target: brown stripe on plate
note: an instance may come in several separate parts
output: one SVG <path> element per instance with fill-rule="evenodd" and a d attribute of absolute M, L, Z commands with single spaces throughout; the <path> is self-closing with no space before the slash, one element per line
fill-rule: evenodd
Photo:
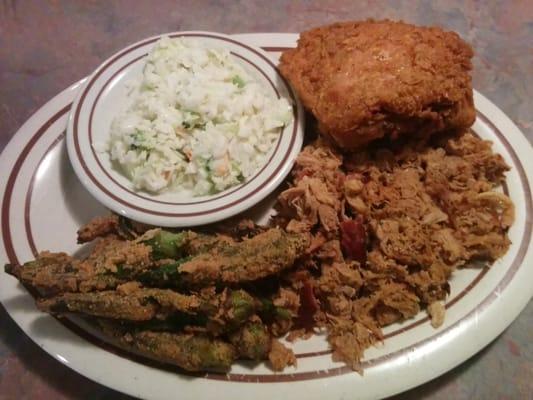
<path fill-rule="evenodd" d="M 9 262 L 14 263 L 18 263 L 11 236 L 10 227 L 9 214 L 10 204 L 15 183 L 21 168 L 28 155 L 34 146 L 47 130 L 47 129 L 70 109 L 72 104 L 70 103 L 60 110 L 44 123 L 30 139 L 21 152 L 16 161 L 11 171 L 6 184 L 6 189 L 3 197 L 2 208 L 2 236 Z"/>
<path fill-rule="evenodd" d="M 52 151 L 54 147 L 61 143 L 65 136 L 65 131 L 63 131 L 52 143 L 45 152 L 39 161 L 34 171 L 33 171 L 27 193 L 25 199 L 24 215 L 24 219 L 26 234 L 30 248 L 34 257 L 37 257 L 38 253 L 33 236 L 32 231 L 30 217 L 31 203 L 32 195 L 36 177 L 41 165 L 50 152 Z"/>
<path fill-rule="evenodd" d="M 254 195 L 264 187 L 277 175 L 289 156 L 295 142 L 298 117 L 298 109 L 294 106 L 294 125 L 289 148 L 280 164 L 268 179 L 251 192 L 244 196 L 230 203 L 206 211 L 183 213 L 173 213 L 163 212 L 147 209 L 128 202 L 113 193 L 100 183 L 94 176 L 86 164 L 80 148 L 78 127 L 81 108 L 89 90 L 93 85 L 96 79 L 119 58 L 132 51 L 147 44 L 157 41 L 159 37 L 145 41 L 125 50 L 114 57 L 101 67 L 88 83 L 84 89 L 74 113 L 73 136 L 76 153 L 79 161 L 85 173 L 89 178 L 101 191 L 114 200 L 132 209 L 146 213 L 159 216 L 176 217 L 189 217 L 210 214 L 232 207 L 241 202 Z M 248 46 L 231 39 L 207 34 L 176 34 L 169 37 L 191 36 L 215 38 L 230 42 L 247 49 L 261 58 L 277 71 L 275 64 L 267 57 Z M 292 88 L 281 74 L 278 74 L 282 81 L 286 87 L 291 98 L 295 103 L 295 96 Z"/>
<path fill-rule="evenodd" d="M 294 47 L 287 47 L 279 46 L 281 47 L 271 46 L 262 46 L 261 48 L 266 51 L 269 52 L 280 52 L 291 49 L 294 49 Z"/>

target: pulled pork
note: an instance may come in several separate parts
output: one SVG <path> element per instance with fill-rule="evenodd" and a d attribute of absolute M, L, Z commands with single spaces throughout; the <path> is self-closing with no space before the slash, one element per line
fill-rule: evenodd
<path fill-rule="evenodd" d="M 343 212 L 343 201 L 342 185 L 344 178 L 344 174 L 341 169 L 342 161 L 342 156 L 320 139 L 315 143 L 305 147 L 298 157 L 295 166 L 292 171 L 292 187 L 286 190 L 279 196 L 277 206 L 278 218 L 285 219 L 287 231 L 298 232 L 310 231 L 318 225 L 327 237 L 333 237 L 338 233 L 339 225 Z"/>
<path fill-rule="evenodd" d="M 507 231 L 514 218 L 513 204 L 506 195 L 492 190 L 503 181 L 508 167 L 501 156 L 492 152 L 491 143 L 466 132 L 459 136 L 443 139 L 438 143 L 406 143 L 396 148 L 375 147 L 344 157 L 321 138 L 305 148 L 297 159 L 292 175 L 292 186 L 279 195 L 276 222 L 290 231 L 311 233 L 310 259 L 296 276 L 305 276 L 305 285 L 292 285 L 305 293 L 304 302 L 318 305 L 311 315 L 318 326 L 327 326 L 329 339 L 335 359 L 343 361 L 358 371 L 364 350 L 382 338 L 381 327 L 413 317 L 422 309 L 427 309 L 435 328 L 443 323 L 445 309 L 442 302 L 449 292 L 449 279 L 454 270 L 474 260 L 494 261 L 506 252 L 510 244 Z"/>

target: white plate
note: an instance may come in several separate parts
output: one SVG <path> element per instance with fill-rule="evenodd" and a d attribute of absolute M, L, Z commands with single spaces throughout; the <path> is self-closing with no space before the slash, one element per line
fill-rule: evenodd
<path fill-rule="evenodd" d="M 37 311 L 32 299 L 17 281 L 0 271 L 0 300 L 7 311 L 28 336 L 59 361 L 94 381 L 137 397 L 152 399 L 225 399 L 250 398 L 257 400 L 277 398 L 306 399 L 369 399 L 388 396 L 428 381 L 467 359 L 486 345 L 511 323 L 530 299 L 533 291 L 533 247 L 531 243 L 532 212 L 531 197 L 533 151 L 522 133 L 497 107 L 479 93 L 474 93 L 478 117 L 473 129 L 477 134 L 494 142 L 494 150 L 500 153 L 512 168 L 507 175 L 506 189 L 516 205 L 516 221 L 509 233 L 512 245 L 507 254 L 489 269 L 461 269 L 452 278 L 445 323 L 439 330 L 432 329 L 424 313 L 402 324 L 395 324 L 385 329 L 386 339 L 381 347 L 367 350 L 365 356 L 363 377 L 340 364 L 332 362 L 323 336 L 296 343 L 294 349 L 298 357 L 298 367 L 276 374 L 262 365 L 237 364 L 228 375 L 206 374 L 194 378 L 171 369 L 157 368 L 102 347 L 102 343 L 70 322 L 64 323 Z M 64 91 L 44 106 L 22 126 L 0 157 L 0 183 L 3 193 L 0 218 L 2 239 L 1 261 L 19 262 L 31 259 L 36 250 L 49 249 L 76 252 L 75 233 L 78 227 L 92 216 L 104 213 L 105 209 L 91 198 L 78 181 L 68 162 L 64 134 L 69 109 L 79 83 Z M 238 36 L 278 55 L 280 48 L 294 46 L 297 35 L 289 34 L 259 34 Z"/>
<path fill-rule="evenodd" d="M 268 54 L 260 48 L 241 42 L 233 37 L 211 32 L 173 32 L 165 35 L 172 38 L 179 37 L 193 38 L 208 47 L 228 49 L 235 61 L 239 63 L 274 96 L 287 98 L 293 105 L 294 118 L 292 123 L 286 126 L 267 157 L 267 162 L 257 173 L 242 184 L 214 195 L 197 197 L 179 192 L 152 194 L 134 190 L 130 181 L 113 167 L 108 154 L 95 151 L 95 145 L 106 143 L 109 137 L 111 121 L 129 104 L 128 85 L 140 78 L 145 62 L 145 57 L 162 35 L 152 37 L 136 43 L 120 51 L 101 64 L 82 86 L 74 102 L 67 129 L 67 147 L 70 160 L 78 177 L 85 187 L 102 203 L 119 214 L 148 224 L 164 226 L 191 226 L 211 223 L 230 217 L 251 207 L 263 199 L 275 189 L 289 173 L 302 145 L 304 132 L 304 116 L 302 106 Z"/>

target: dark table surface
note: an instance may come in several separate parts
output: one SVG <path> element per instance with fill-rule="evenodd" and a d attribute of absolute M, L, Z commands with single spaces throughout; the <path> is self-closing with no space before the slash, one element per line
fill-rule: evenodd
<path fill-rule="evenodd" d="M 531 143 L 533 138 L 533 1 L 360 1 L 331 0 L 323 1 L 126 1 L 1 0 L 0 5 L 0 151 L 4 147 L 23 122 L 49 99 L 72 83 L 87 75 L 105 59 L 116 51 L 131 43 L 155 34 L 181 30 L 205 30 L 229 33 L 262 32 L 299 32 L 311 27 L 345 19 L 388 18 L 426 25 L 438 25 L 457 32 L 475 48 L 474 87 L 499 106 L 522 130 Z M 533 399 L 533 301 L 526 308 L 504 333 L 478 354 L 446 374 L 426 384 L 394 398 L 401 399 Z M 94 383 L 70 370 L 46 354 L 29 339 L 1 308 L 0 313 L 0 399 L 125 399 L 130 398 Z"/>

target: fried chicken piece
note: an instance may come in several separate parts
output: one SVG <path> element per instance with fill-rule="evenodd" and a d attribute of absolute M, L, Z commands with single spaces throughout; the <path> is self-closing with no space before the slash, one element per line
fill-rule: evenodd
<path fill-rule="evenodd" d="M 297 48 L 285 51 L 280 58 L 280 70 L 296 89 L 305 107 L 313 113 L 319 122 L 319 131 L 333 139 L 343 149 L 351 150 L 371 141 L 386 136 L 394 138 L 407 134 L 427 135 L 441 131 L 469 127 L 475 119 L 470 71 L 473 51 L 457 34 L 432 27 L 418 27 L 401 22 L 368 20 L 363 22 L 349 22 L 337 23 L 303 32 L 300 36 Z"/>

